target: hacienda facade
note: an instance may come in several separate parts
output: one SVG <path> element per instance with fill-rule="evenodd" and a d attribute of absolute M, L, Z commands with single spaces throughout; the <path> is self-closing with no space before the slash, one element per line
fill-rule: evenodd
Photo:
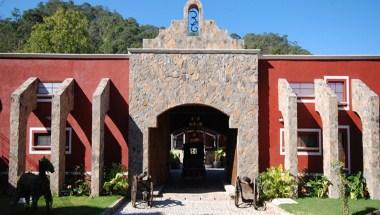
<path fill-rule="evenodd" d="M 0 170 L 6 181 L 14 187 L 23 172 L 36 170 L 39 159 L 45 156 L 51 160 L 56 170 L 51 177 L 52 192 L 59 193 L 62 189 L 65 175 L 73 166 L 81 164 L 91 177 L 91 195 L 100 195 L 104 167 L 114 162 L 128 166 L 128 174 L 133 175 L 147 170 L 152 176 L 156 185 L 168 182 L 170 151 L 174 148 L 184 149 L 184 145 L 196 140 L 202 143 L 203 149 L 222 148 L 226 151 L 225 168 L 228 183 L 234 183 L 237 176 L 255 177 L 270 166 L 282 165 L 294 175 L 305 174 L 324 174 L 332 183 L 328 193 L 330 197 L 338 197 L 337 174 L 333 169 L 333 163 L 343 161 L 347 172 L 363 171 L 371 198 L 380 200 L 380 151 L 379 126 L 380 56 L 320 56 L 262 55 L 259 50 L 244 49 L 243 40 L 232 39 L 226 31 L 219 29 L 214 20 L 203 20 L 203 8 L 200 0 L 189 0 L 184 8 L 184 20 L 174 20 L 169 28 L 161 30 L 155 39 L 144 39 L 142 49 L 130 49 L 130 54 L 114 55 L 25 54 L 0 54 Z M 202 132 L 190 133 L 196 128 Z"/>

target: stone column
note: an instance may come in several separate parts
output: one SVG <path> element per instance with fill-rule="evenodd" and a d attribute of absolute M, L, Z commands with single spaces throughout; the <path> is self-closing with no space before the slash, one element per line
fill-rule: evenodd
<path fill-rule="evenodd" d="M 360 80 L 356 79 L 352 79 L 352 109 L 358 114 L 361 119 L 362 123 L 362 132 L 363 154 L 363 176 L 365 177 L 369 194 L 372 199 L 380 200 L 380 165 L 379 120 L 379 99 L 378 95 L 374 92 L 364 83 Z"/>
<path fill-rule="evenodd" d="M 38 79 L 34 77 L 27 80 L 14 91 L 11 95 L 10 120 L 10 142 L 9 165 L 9 178 L 8 180 L 10 185 L 16 188 L 18 177 L 25 172 L 26 143 L 26 136 L 27 122 L 29 114 L 37 107 L 37 93 Z"/>
<path fill-rule="evenodd" d="M 74 106 L 74 78 L 68 78 L 63 81 L 60 88 L 54 93 L 52 101 L 52 111 L 51 134 L 51 159 L 55 169 L 55 171 L 52 175 L 51 180 L 51 189 L 54 194 L 60 195 L 64 182 L 65 172 L 65 157 L 66 135 L 66 122 L 68 114 L 73 110 Z"/>
<path fill-rule="evenodd" d="M 289 171 L 293 176 L 297 177 L 298 173 L 298 167 L 297 144 L 298 131 L 297 120 L 297 97 L 295 93 L 294 93 L 286 79 L 279 79 L 278 82 L 279 111 L 281 111 L 283 117 L 284 129 L 284 140 L 285 154 L 284 165 L 285 169 Z"/>
<path fill-rule="evenodd" d="M 100 82 L 93 95 L 92 110 L 92 159 L 91 182 L 91 196 L 99 196 L 102 188 L 103 179 L 104 157 L 104 122 L 106 114 L 109 109 L 110 83 L 110 79 L 104 77 Z"/>
<path fill-rule="evenodd" d="M 322 120 L 323 140 L 323 167 L 324 175 L 328 178 L 332 185 L 329 188 L 329 198 L 339 198 L 339 180 L 338 173 L 334 167 L 339 161 L 339 151 L 338 128 L 338 100 L 335 94 L 323 80 L 317 79 L 315 82 L 315 107 L 316 111 L 320 114 Z"/>
<path fill-rule="evenodd" d="M 259 159 L 258 134 L 257 127 L 252 128 L 248 128 L 243 126 L 238 127 L 237 142 L 236 148 L 237 152 L 237 174 L 242 177 L 246 176 L 252 179 L 256 178 L 259 174 Z M 252 117 L 253 114 L 244 114 L 248 117 L 244 120 L 250 121 L 249 120 L 253 121 L 255 126 L 257 126 L 258 121 L 256 117 Z M 231 126 L 233 128 L 237 128 L 232 126 Z"/>

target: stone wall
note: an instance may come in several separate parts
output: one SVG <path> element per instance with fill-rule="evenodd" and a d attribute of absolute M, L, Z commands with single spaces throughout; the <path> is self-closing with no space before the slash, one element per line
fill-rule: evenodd
<path fill-rule="evenodd" d="M 148 48 L 173 49 L 171 48 L 180 49 L 191 49 L 189 48 L 198 49 L 244 49 L 244 44 L 243 40 L 239 40 L 231 38 L 228 32 L 220 29 L 216 24 L 215 21 L 203 19 L 203 6 L 199 0 L 189 0 L 186 4 L 183 12 L 184 16 L 184 20 L 176 20 L 172 21 L 171 26 L 166 29 L 160 29 L 159 35 L 153 39 L 143 39 L 143 47 Z M 193 36 L 189 36 L 188 29 L 188 9 L 193 5 L 197 5 L 199 12 L 199 35 Z"/>
<path fill-rule="evenodd" d="M 141 172 L 149 167 L 149 129 L 157 127 L 157 117 L 164 112 L 178 105 L 193 104 L 198 104 L 211 106 L 223 112 L 230 117 L 229 122 L 230 128 L 238 128 L 237 146 L 238 166 L 238 175 L 253 177 L 258 175 L 258 50 L 244 50 L 244 41 L 232 39 L 226 31 L 221 31 L 213 21 L 203 19 L 203 6 L 199 0 L 188 0 L 184 8 L 184 19 L 173 21 L 169 29 L 161 30 L 155 39 L 144 39 L 143 44 L 144 49 L 130 49 L 131 54 L 130 63 L 130 88 L 129 102 L 130 106 L 129 135 L 129 170 L 132 174 Z M 197 35 L 188 35 L 188 10 L 194 7 L 198 8 L 199 14 L 199 31 Z"/>
<path fill-rule="evenodd" d="M 141 172 L 143 168 L 148 168 L 148 135 L 148 129 L 157 127 L 157 116 L 169 109 L 179 105 L 190 104 L 201 104 L 211 106 L 225 113 L 230 117 L 229 122 L 230 128 L 238 128 L 238 134 L 237 148 L 238 154 L 238 174 L 252 177 L 258 175 L 258 61 L 257 52 L 232 53 L 222 52 L 203 50 L 199 53 L 182 51 L 168 53 L 164 50 L 153 53 L 145 50 L 132 50 L 130 62 L 130 91 L 129 102 L 130 106 L 129 137 L 129 169 L 130 173 Z"/>
<path fill-rule="evenodd" d="M 27 121 L 29 115 L 37 106 L 37 95 L 36 97 L 38 82 L 38 78 L 29 78 L 12 93 L 11 97 L 10 120 L 10 143 L 9 166 L 9 184 L 14 188 L 16 188 L 17 183 L 19 176 L 25 172 L 26 144 Z"/>
<path fill-rule="evenodd" d="M 380 152 L 379 119 L 379 99 L 378 95 L 374 92 L 364 83 L 360 80 L 356 79 L 352 79 L 352 109 L 360 116 L 362 124 L 362 132 L 363 154 L 363 174 L 366 180 L 368 191 L 372 199 L 380 199 Z"/>
<path fill-rule="evenodd" d="M 292 175 L 297 176 L 298 174 L 298 167 L 297 144 L 298 131 L 297 120 L 297 97 L 290 86 L 286 79 L 278 79 L 278 89 L 279 109 L 282 114 L 284 126 L 284 140 L 285 154 L 284 165 L 285 169 L 289 171 Z"/>
<path fill-rule="evenodd" d="M 99 196 L 102 189 L 103 180 L 104 162 L 104 122 L 106 114 L 109 109 L 110 85 L 110 79 L 104 77 L 100 82 L 93 95 L 92 108 L 92 155 L 91 188 L 91 196 Z"/>
<path fill-rule="evenodd" d="M 56 194 L 60 195 L 61 191 L 63 187 L 65 175 L 65 157 L 66 135 L 66 122 L 68 114 L 73 110 L 74 106 L 74 79 L 68 78 L 63 81 L 59 89 L 54 93 L 52 101 L 52 111 L 51 134 L 51 160 L 54 167 L 55 171 L 52 175 L 50 184 L 52 192 Z"/>
<path fill-rule="evenodd" d="M 321 117 L 322 121 L 323 139 L 323 168 L 324 174 L 329 180 L 333 184 L 329 186 L 329 197 L 334 198 L 338 198 L 339 194 L 338 173 L 334 167 L 339 161 L 339 151 L 338 128 L 338 100 L 335 94 L 323 80 L 317 79 L 315 82 L 315 108 Z"/>

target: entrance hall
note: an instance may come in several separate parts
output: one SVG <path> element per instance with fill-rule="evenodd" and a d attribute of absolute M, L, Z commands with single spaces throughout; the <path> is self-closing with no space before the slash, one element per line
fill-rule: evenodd
<path fill-rule="evenodd" d="M 158 116 L 157 121 L 157 128 L 149 128 L 149 171 L 156 185 L 166 185 L 164 192 L 177 193 L 195 193 L 224 192 L 224 185 L 232 183 L 236 175 L 236 145 L 237 129 L 229 129 L 229 117 L 221 111 L 209 106 L 194 104 L 178 106 L 168 110 Z"/>

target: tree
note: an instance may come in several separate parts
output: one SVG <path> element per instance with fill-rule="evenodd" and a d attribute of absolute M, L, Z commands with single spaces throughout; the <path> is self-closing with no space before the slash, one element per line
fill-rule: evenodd
<path fill-rule="evenodd" d="M 269 33 L 259 34 L 249 33 L 244 36 L 245 48 L 250 49 L 261 49 L 261 53 L 266 54 L 301 54 L 310 55 L 311 53 L 305 49 L 304 49 L 297 44 L 297 42 L 293 42 L 289 41 L 287 35 L 282 36 L 278 34 L 274 33 Z"/>
<path fill-rule="evenodd" d="M 150 25 L 141 25 L 133 18 L 124 18 L 117 12 L 108 10 L 102 6 L 85 3 L 78 5 L 71 0 L 49 0 L 46 2 L 40 2 L 36 8 L 27 10 L 22 13 L 18 10 L 14 10 L 12 14 L 12 18 L 0 19 L 0 52 L 14 52 L 25 51 L 48 52 L 64 52 L 68 53 L 68 50 L 53 49 L 53 45 L 51 40 L 51 34 L 61 34 L 70 35 L 70 37 L 63 36 L 64 39 L 71 39 L 77 43 L 81 40 L 73 39 L 74 35 L 81 35 L 85 42 L 91 44 L 77 50 L 71 50 L 70 52 L 82 53 L 86 52 L 93 53 L 128 53 L 128 48 L 142 48 L 142 39 L 156 37 L 159 31 L 158 27 Z M 311 53 L 301 47 L 295 42 L 289 41 L 286 35 L 281 35 L 274 33 L 255 34 L 251 33 L 244 36 L 246 48 L 261 49 L 263 54 L 309 54 Z M 51 19 L 50 23 L 57 23 L 59 19 L 53 20 L 52 16 L 56 14 L 58 10 L 65 10 L 63 14 L 76 12 L 80 14 L 80 19 L 87 19 L 87 23 L 83 22 L 86 27 L 80 28 L 79 32 L 70 31 L 64 32 L 60 30 L 53 31 L 46 23 L 48 19 Z M 230 34 L 233 39 L 243 39 L 237 34 Z M 77 22 L 66 22 L 66 24 L 71 24 L 78 25 L 76 18 Z M 67 44 L 65 40 L 56 39 L 56 42 L 64 42 Z M 34 33 L 33 39 L 31 35 L 38 27 L 39 31 Z M 35 37 L 39 38 L 39 42 Z M 32 40 L 35 40 L 33 44 Z"/>
<path fill-rule="evenodd" d="M 89 28 L 89 23 L 85 15 L 78 11 L 73 9 L 68 9 L 60 8 L 51 16 L 45 17 L 43 23 L 37 24 L 33 26 L 33 30 L 30 37 L 24 47 L 24 51 L 28 52 L 43 53 L 91 53 L 91 48 L 89 34 L 87 29 Z"/>

